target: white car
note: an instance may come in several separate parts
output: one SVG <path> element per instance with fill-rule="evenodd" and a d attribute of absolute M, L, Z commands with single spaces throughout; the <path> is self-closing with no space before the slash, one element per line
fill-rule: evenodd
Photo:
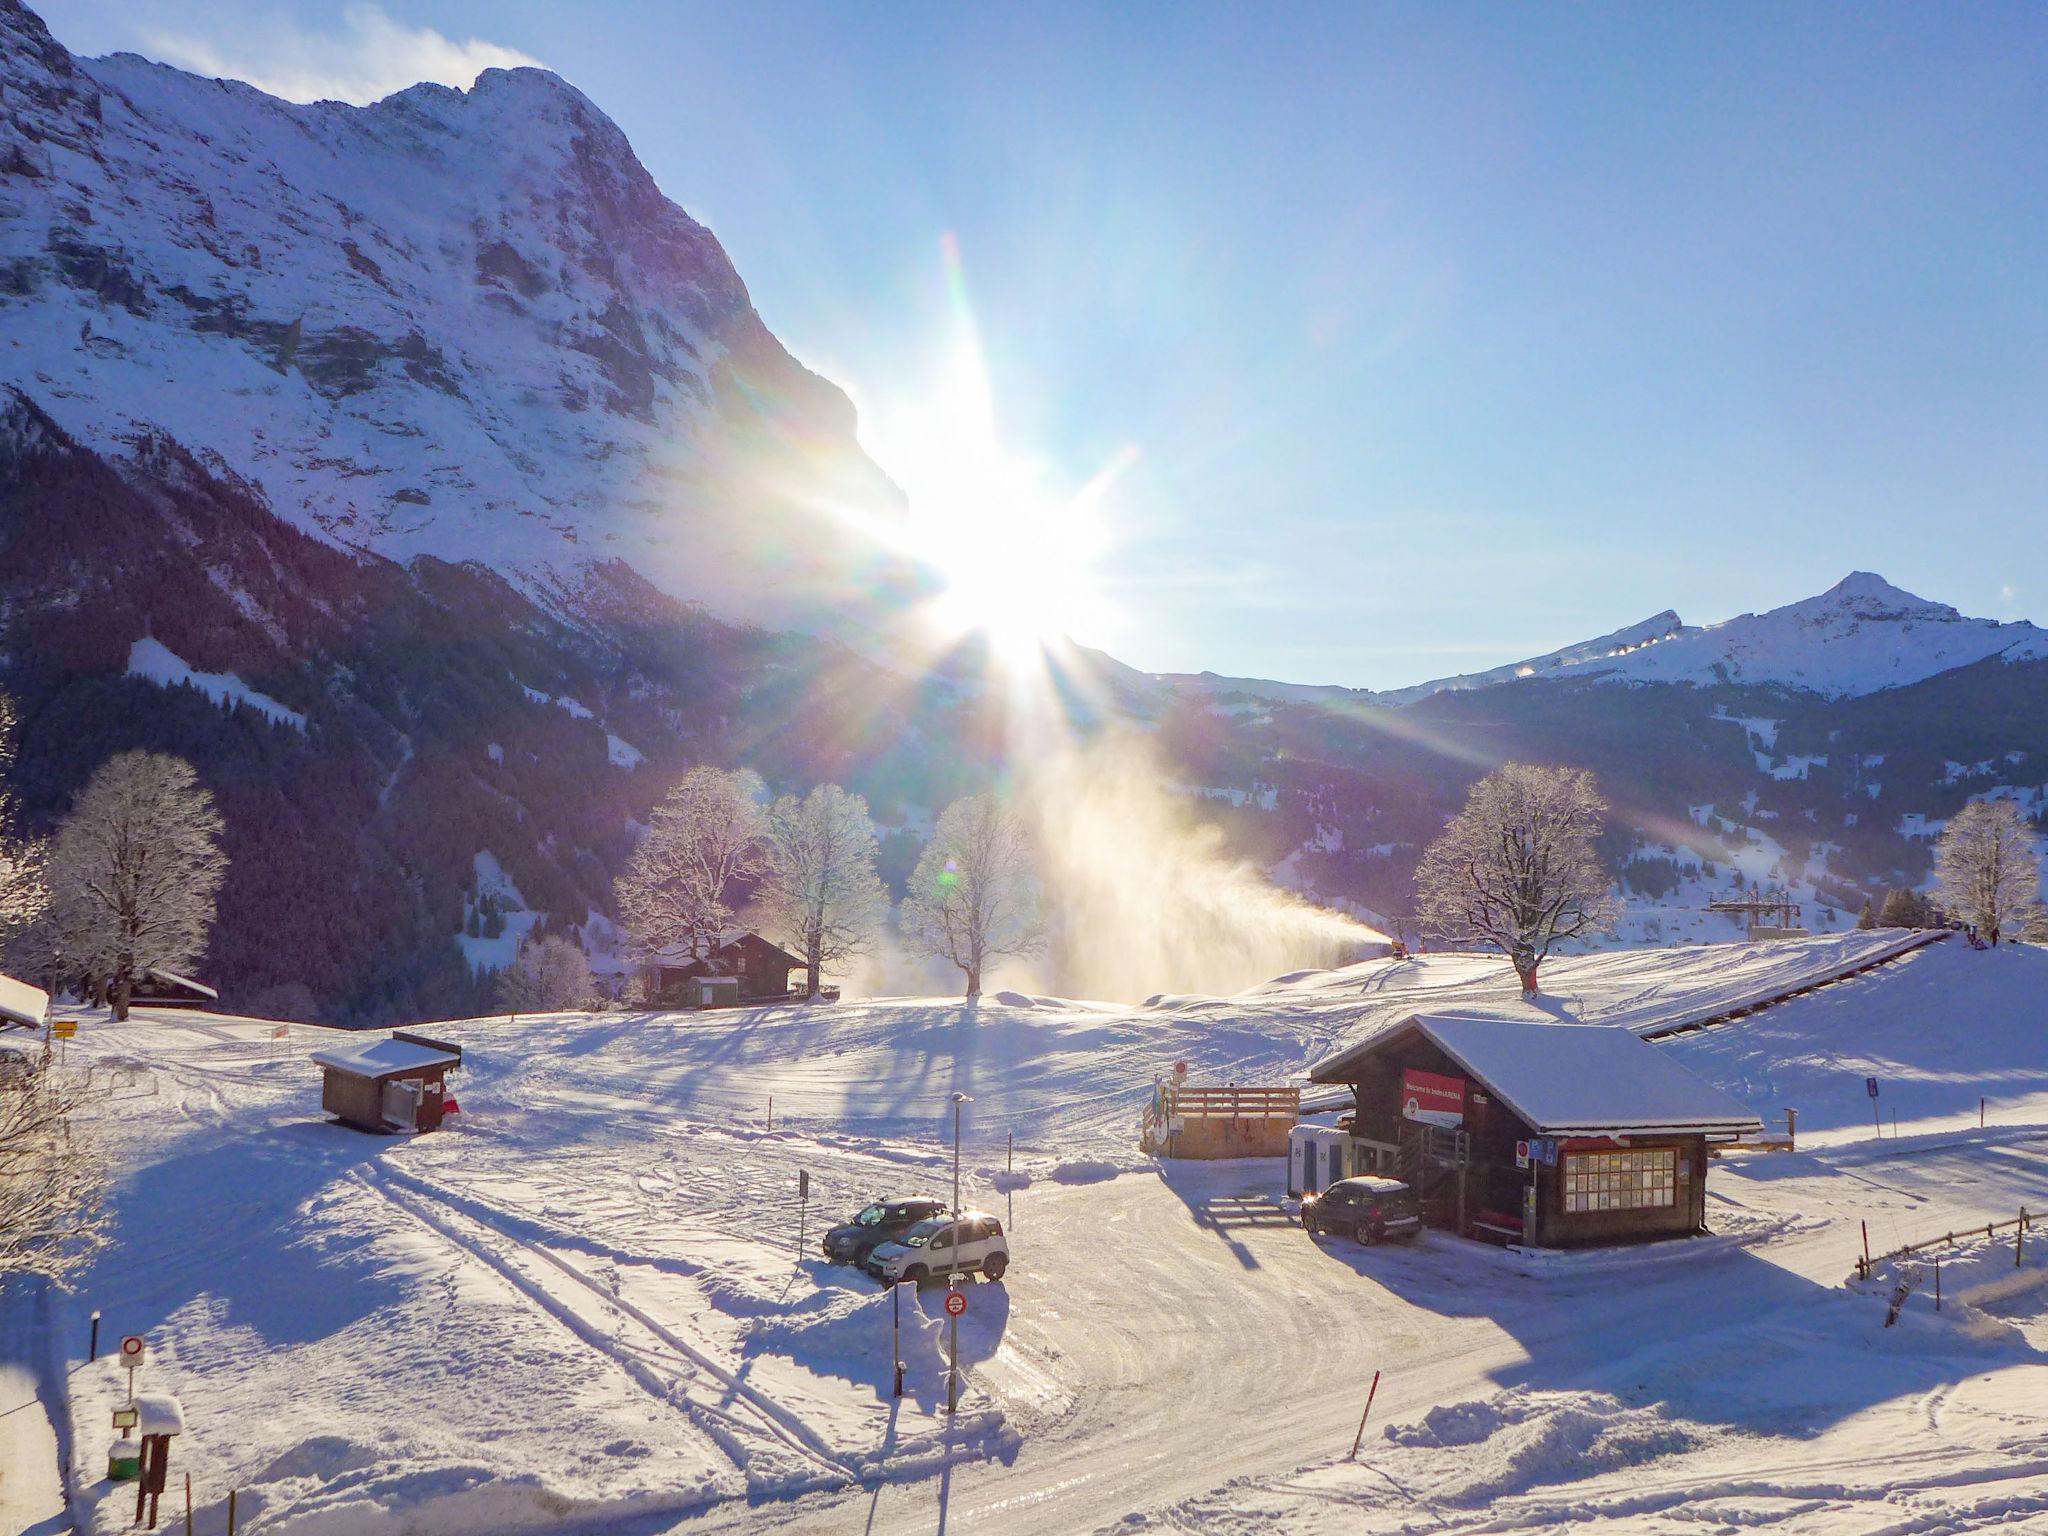
<path fill-rule="evenodd" d="M 864 1267 L 888 1285 L 907 1280 L 916 1284 L 958 1273 L 978 1272 L 990 1280 L 1000 1279 L 1006 1270 L 1010 1251 L 999 1219 L 978 1210 L 919 1222 L 896 1239 L 879 1245 L 869 1256 Z"/>

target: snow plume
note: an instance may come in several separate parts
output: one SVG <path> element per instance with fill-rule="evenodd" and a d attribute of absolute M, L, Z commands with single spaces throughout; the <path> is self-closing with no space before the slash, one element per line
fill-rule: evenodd
<path fill-rule="evenodd" d="M 537 66 L 539 61 L 513 49 L 479 39 L 452 39 L 431 28 L 406 26 L 372 4 L 352 4 L 343 9 L 337 30 L 307 31 L 282 18 L 253 28 L 240 28 L 232 41 L 158 29 L 144 33 L 144 46 L 164 60 L 202 74 L 243 80 L 270 94 L 294 101 L 338 100 L 364 106 L 424 80 L 466 89 L 487 69 Z"/>
<path fill-rule="evenodd" d="M 1147 747 L 1129 736 L 1111 736 L 1065 750 L 1033 768 L 1023 787 L 1022 805 L 1037 845 L 1037 860 L 1046 890 L 1052 986 L 1065 995 L 1132 1001 L 1160 991 L 1234 992 L 1290 970 L 1341 963 L 1384 933 L 1279 890 L 1251 864 L 1225 851 L 1221 830 L 1198 819 L 1196 803 L 1170 792 Z"/>

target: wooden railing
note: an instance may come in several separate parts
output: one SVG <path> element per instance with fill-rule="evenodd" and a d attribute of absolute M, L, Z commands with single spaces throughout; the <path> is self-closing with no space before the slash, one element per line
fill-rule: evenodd
<path fill-rule="evenodd" d="M 1951 1246 L 1960 1238 L 1966 1239 L 1975 1237 L 1980 1229 L 1975 1226 L 1952 1231 L 1942 1236 L 1907 1245 L 1874 1257 L 1867 1252 L 1867 1224 L 1865 1251 L 1856 1261 L 1857 1277 L 1867 1279 L 1877 1265 L 1942 1246 Z M 2025 1237 L 2039 1219 L 2023 1208 L 2017 1217 L 2001 1222 L 1986 1223 L 1981 1230 L 1988 1240 L 2002 1230 L 2011 1229 L 2015 1231 L 2015 1266 L 2021 1262 Z"/>

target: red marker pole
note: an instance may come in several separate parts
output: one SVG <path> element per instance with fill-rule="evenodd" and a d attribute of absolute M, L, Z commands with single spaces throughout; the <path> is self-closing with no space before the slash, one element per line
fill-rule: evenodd
<path fill-rule="evenodd" d="M 1364 1431 L 1380 1378 L 1380 1371 L 1376 1370 L 1369 1391 L 1368 1398 L 1350 1457 L 1355 1460 L 1361 1446 Z"/>

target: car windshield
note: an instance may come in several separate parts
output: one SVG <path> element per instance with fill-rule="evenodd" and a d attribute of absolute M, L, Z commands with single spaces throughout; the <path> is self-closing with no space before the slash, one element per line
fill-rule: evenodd
<path fill-rule="evenodd" d="M 946 1222 L 933 1220 L 920 1223 L 908 1231 L 901 1240 L 908 1246 L 923 1247 L 946 1226 Z"/>
<path fill-rule="evenodd" d="M 886 1208 L 878 1204 L 866 1208 L 859 1213 L 855 1219 L 855 1224 L 863 1226 L 870 1226 L 880 1223 Z"/>

